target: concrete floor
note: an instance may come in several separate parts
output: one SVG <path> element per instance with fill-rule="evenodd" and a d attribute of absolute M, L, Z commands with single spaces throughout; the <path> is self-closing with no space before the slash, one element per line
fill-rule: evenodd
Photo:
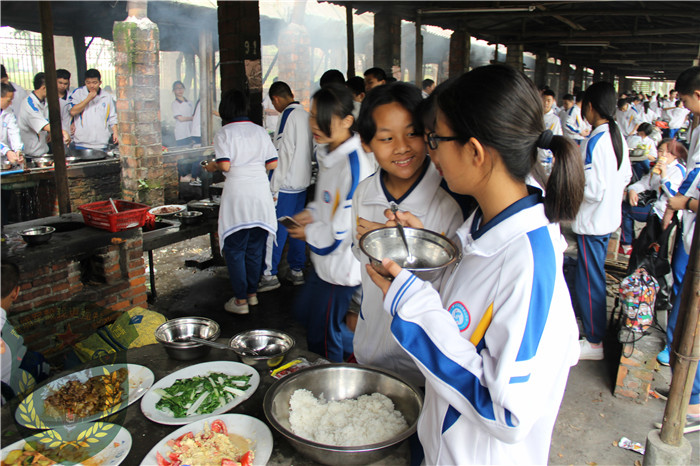
<path fill-rule="evenodd" d="M 644 405 L 627 399 L 614 397 L 611 390 L 612 384 L 604 361 L 582 361 L 571 370 L 565 395 L 554 431 L 548 463 L 556 465 L 632 465 L 644 459 L 640 454 L 620 448 L 616 445 L 622 436 L 643 444 L 654 423 L 662 418 L 666 402 L 652 398 Z M 245 316 L 232 315 L 223 311 L 223 305 L 232 295 L 226 267 L 213 267 L 203 270 L 184 266 L 185 259 L 204 260 L 211 258 L 207 236 L 154 251 L 158 299 L 150 308 L 159 311 L 169 318 L 196 315 L 210 317 L 221 324 L 221 337 L 230 337 L 241 331 L 256 328 L 278 328 L 292 335 L 300 347 L 306 348 L 305 331 L 291 316 L 291 306 L 298 289 L 285 282 L 280 289 L 259 294 L 260 304 Z M 668 387 L 671 377 L 670 370 L 659 365 L 652 387 Z M 693 448 L 691 464 L 700 464 L 700 432 L 686 435 Z M 647 344 L 662 347 L 662 333 L 655 329 Z"/>

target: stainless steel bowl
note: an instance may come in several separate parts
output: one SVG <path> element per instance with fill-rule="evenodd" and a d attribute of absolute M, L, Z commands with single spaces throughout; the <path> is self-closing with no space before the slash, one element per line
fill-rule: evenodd
<path fill-rule="evenodd" d="M 418 418 L 423 405 L 423 397 L 417 388 L 402 380 L 398 375 L 382 369 L 354 364 L 329 364 L 307 368 L 285 377 L 273 384 L 266 394 L 264 401 L 264 412 L 270 424 L 288 440 L 297 451 L 316 462 L 332 465 L 363 464 L 373 463 L 387 456 L 405 440 L 415 432 Z M 407 430 L 392 438 L 380 443 L 360 446 L 344 447 L 320 444 L 295 435 L 292 431 L 289 420 L 290 398 L 297 389 L 309 389 L 317 398 L 322 394 L 327 401 L 335 401 L 355 398 L 365 394 L 380 393 L 391 399 L 396 409 L 401 412 L 409 426 Z"/>
<path fill-rule="evenodd" d="M 4 160 L 1 162 L 1 166 L 2 170 L 7 170 L 11 169 L 13 165 L 11 162 Z"/>
<path fill-rule="evenodd" d="M 51 239 L 52 235 L 55 231 L 55 228 L 50 226 L 40 226 L 38 227 L 30 228 L 22 231 L 19 233 L 22 237 L 25 242 L 29 245 L 37 245 L 42 244 L 47 242 Z"/>
<path fill-rule="evenodd" d="M 38 157 L 30 159 L 35 168 L 49 168 L 54 166 L 54 161 L 53 157 Z"/>
<path fill-rule="evenodd" d="M 374 265 L 381 265 L 382 258 L 389 258 L 402 267 L 412 271 L 433 271 L 441 269 L 455 262 L 459 257 L 459 250 L 455 243 L 442 235 L 428 230 L 403 227 L 410 252 L 415 258 L 415 263 L 407 265 L 407 252 L 397 227 L 386 227 L 371 231 L 363 235 L 360 240 L 360 247 Z"/>
<path fill-rule="evenodd" d="M 199 211 L 187 211 L 183 212 L 179 212 L 175 214 L 175 218 L 179 220 L 183 225 L 189 225 L 196 224 L 200 222 L 204 219 L 203 213 Z"/>
<path fill-rule="evenodd" d="M 286 354 L 291 350 L 295 343 L 294 339 L 290 336 L 280 331 L 268 329 L 262 329 L 258 330 L 251 330 L 240 333 L 231 338 L 229 342 L 229 347 L 234 350 L 244 364 L 247 364 L 257 369 L 267 369 L 276 367 L 283 361 Z"/>
<path fill-rule="evenodd" d="M 174 359 L 181 360 L 191 360 L 204 356 L 209 353 L 211 347 L 205 345 L 200 343 L 189 341 L 189 337 L 194 336 L 204 339 L 214 341 L 220 336 L 220 327 L 218 323 L 210 319 L 199 317 L 184 317 L 170 320 L 158 327 L 155 332 L 156 340 L 163 345 L 168 355 Z"/>

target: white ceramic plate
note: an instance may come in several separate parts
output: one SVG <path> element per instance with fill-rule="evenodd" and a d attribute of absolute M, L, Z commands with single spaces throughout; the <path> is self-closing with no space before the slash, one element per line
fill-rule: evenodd
<path fill-rule="evenodd" d="M 83 418 L 75 419 L 75 422 L 88 422 L 97 420 L 123 409 L 140 399 L 148 390 L 154 382 L 154 375 L 152 371 L 144 366 L 133 364 L 115 364 L 111 365 L 98 366 L 73 373 L 52 381 L 36 390 L 22 401 L 15 412 L 15 418 L 18 423 L 26 427 L 34 429 L 46 429 L 65 425 L 66 421 L 46 415 L 44 411 L 44 399 L 71 380 L 77 380 L 84 383 L 93 376 L 109 374 L 125 366 L 128 372 L 128 381 L 129 387 L 127 400 L 105 411 Z"/>
<path fill-rule="evenodd" d="M 167 444 L 168 440 L 175 439 L 188 432 L 195 434 L 204 430 L 204 423 L 208 422 L 210 426 L 213 421 L 220 420 L 224 422 L 229 434 L 236 434 L 251 440 L 251 448 L 254 453 L 253 465 L 258 466 L 265 466 L 271 455 L 273 447 L 273 439 L 270 429 L 262 421 L 250 416 L 239 414 L 223 414 L 217 416 L 213 416 L 185 425 L 163 438 L 143 459 L 141 465 L 146 466 L 157 465 L 157 452 L 167 459 L 171 449 Z"/>
<path fill-rule="evenodd" d="M 89 445 L 90 452 L 94 452 L 87 463 L 93 466 L 115 466 L 121 464 L 128 454 L 132 445 L 132 438 L 128 430 L 115 424 L 98 422 L 94 423 L 84 423 L 72 425 L 70 431 L 63 429 L 59 431 L 52 430 L 44 431 L 31 437 L 16 442 L 2 449 L 0 453 L 0 458 L 3 462 L 12 450 L 21 450 L 28 441 L 36 441 L 49 444 L 55 442 L 59 443 L 53 448 L 74 448 L 67 442 L 75 442 L 79 436 Z M 70 462 L 66 464 L 75 464 Z"/>
<path fill-rule="evenodd" d="M 260 381 L 260 377 L 256 370 L 247 365 L 229 361 L 213 361 L 184 368 L 169 375 L 155 383 L 144 396 L 141 402 L 141 410 L 148 419 L 161 424 L 172 425 L 181 425 L 204 419 L 213 416 L 225 413 L 250 397 L 256 390 Z M 222 406 L 209 414 L 194 415 L 181 418 L 177 418 L 156 408 L 156 403 L 160 400 L 161 396 L 155 393 L 156 389 L 169 387 L 179 379 L 191 378 L 197 376 L 202 376 L 213 372 L 217 372 L 229 375 L 251 375 L 250 386 L 242 396 L 237 396 L 230 402 Z"/>
<path fill-rule="evenodd" d="M 155 207 L 150 209 L 149 212 L 153 215 L 161 217 L 168 217 L 172 216 L 176 213 L 186 210 L 186 206 L 182 205 L 166 205 L 162 206 Z M 159 214 L 158 211 L 166 208 L 173 208 L 173 212 L 163 213 Z"/>

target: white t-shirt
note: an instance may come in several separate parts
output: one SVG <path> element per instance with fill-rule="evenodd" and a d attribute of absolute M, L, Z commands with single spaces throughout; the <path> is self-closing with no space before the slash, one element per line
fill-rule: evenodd
<path fill-rule="evenodd" d="M 172 102 L 171 107 L 175 121 L 174 130 L 175 140 L 182 140 L 191 137 L 191 131 L 192 121 L 181 121 L 177 120 L 176 116 L 193 117 L 194 109 L 193 104 L 189 101 L 186 100 L 182 101 L 178 101 L 177 99 Z"/>
<path fill-rule="evenodd" d="M 99 94 L 91 101 L 87 105 L 81 114 L 73 116 L 73 121 L 75 125 L 75 133 L 73 139 L 75 146 L 93 149 L 105 149 L 109 142 L 112 134 L 112 127 L 117 124 L 117 116 L 114 101 L 111 95 L 105 91 L 101 90 Z M 85 86 L 73 90 L 69 98 L 69 103 L 71 108 L 80 103 L 88 97 L 89 92 Z"/>
<path fill-rule="evenodd" d="M 45 126 L 49 124 L 48 106 L 45 100 L 41 102 L 32 91 L 22 102 L 22 109 L 18 120 L 22 141 L 23 141 L 26 155 L 35 156 L 40 156 L 45 155 L 48 151 L 47 132 L 42 130 Z"/>

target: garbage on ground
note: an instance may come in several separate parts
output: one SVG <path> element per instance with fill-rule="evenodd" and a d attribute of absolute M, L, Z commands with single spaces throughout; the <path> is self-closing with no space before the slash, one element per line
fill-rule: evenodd
<path fill-rule="evenodd" d="M 632 442 L 629 438 L 623 437 L 618 441 L 618 446 L 624 449 L 632 450 L 633 451 L 639 453 L 643 455 L 645 454 L 645 448 L 643 444 L 636 442 Z"/>

